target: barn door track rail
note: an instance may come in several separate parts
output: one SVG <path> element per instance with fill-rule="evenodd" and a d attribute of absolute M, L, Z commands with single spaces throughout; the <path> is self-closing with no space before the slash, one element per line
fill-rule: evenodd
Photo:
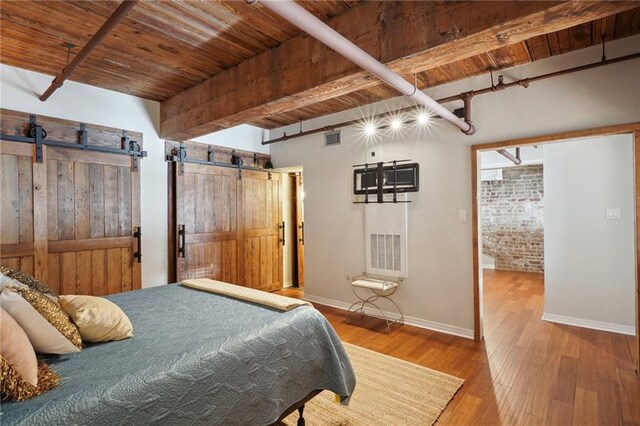
<path fill-rule="evenodd" d="M 62 148 L 126 155 L 130 156 L 133 162 L 132 167 L 134 172 L 137 172 L 139 168 L 139 160 L 147 156 L 147 152 L 141 149 L 141 145 L 136 140 L 131 140 L 126 131 L 122 130 L 121 144 L 122 148 L 116 148 L 88 144 L 88 135 L 85 124 L 81 123 L 78 132 L 78 143 L 72 143 L 47 139 L 47 132 L 43 126 L 37 123 L 37 119 L 35 115 L 30 115 L 30 126 L 26 136 L 20 136 L 5 134 L 0 134 L 0 140 L 23 143 L 35 144 L 36 148 L 35 156 L 35 160 L 38 164 L 43 162 L 43 146 L 50 146 Z"/>
<path fill-rule="evenodd" d="M 189 158 L 187 148 L 183 142 L 180 142 L 179 146 L 172 149 L 170 154 L 167 155 L 166 161 L 171 162 L 179 163 L 179 174 L 184 175 L 184 166 L 186 163 L 206 165 L 221 167 L 232 168 L 237 169 L 239 179 L 242 179 L 242 171 L 247 170 L 267 172 L 269 173 L 269 178 L 271 178 L 272 169 L 252 166 L 245 166 L 242 158 L 236 154 L 235 150 L 232 150 L 230 162 L 222 162 L 216 161 L 214 147 L 210 144 L 207 149 L 207 160 L 193 158 Z M 254 154 L 254 163 L 257 163 L 257 154 Z"/>

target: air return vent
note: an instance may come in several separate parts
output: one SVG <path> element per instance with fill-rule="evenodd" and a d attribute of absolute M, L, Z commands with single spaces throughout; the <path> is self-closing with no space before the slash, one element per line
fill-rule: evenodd
<path fill-rule="evenodd" d="M 339 145 L 341 142 L 341 136 L 340 129 L 336 131 L 328 132 L 324 134 L 325 138 L 325 146 L 330 146 Z"/>
<path fill-rule="evenodd" d="M 402 269 L 401 259 L 402 255 L 401 242 L 401 236 L 396 234 L 370 234 L 371 254 L 371 268 L 376 269 L 392 271 L 401 271 Z"/>
<path fill-rule="evenodd" d="M 366 265 L 365 271 L 369 274 L 396 277 L 408 277 L 407 252 L 408 248 L 407 203 L 390 203 L 382 204 L 373 203 L 365 205 Z M 399 199 L 406 201 L 406 194 L 399 194 Z"/>

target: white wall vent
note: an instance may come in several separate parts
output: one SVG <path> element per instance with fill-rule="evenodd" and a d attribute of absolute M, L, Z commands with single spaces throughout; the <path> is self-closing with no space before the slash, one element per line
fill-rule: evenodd
<path fill-rule="evenodd" d="M 341 142 L 341 134 L 340 129 L 336 131 L 327 132 L 324 134 L 325 140 L 325 146 L 330 146 L 339 145 Z"/>
<path fill-rule="evenodd" d="M 407 203 L 386 203 L 382 204 L 372 203 L 365 205 L 366 258 L 366 272 L 370 274 L 397 277 L 407 277 L 408 273 L 407 256 L 408 239 L 407 226 Z M 399 199 L 406 200 L 406 194 L 400 194 Z"/>
<path fill-rule="evenodd" d="M 402 271 L 402 263 L 401 259 L 402 255 L 401 242 L 401 236 L 396 234 L 370 234 L 371 256 L 371 267 L 377 269 L 382 269 L 396 271 Z"/>

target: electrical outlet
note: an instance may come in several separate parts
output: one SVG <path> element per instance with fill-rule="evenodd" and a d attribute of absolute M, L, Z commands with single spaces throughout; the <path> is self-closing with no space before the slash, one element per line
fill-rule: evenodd
<path fill-rule="evenodd" d="M 461 209 L 459 210 L 458 211 L 458 222 L 462 223 L 466 223 L 467 221 L 467 214 L 466 210 Z"/>
<path fill-rule="evenodd" d="M 621 219 L 621 212 L 620 208 L 607 208 L 606 211 L 606 219 Z"/>

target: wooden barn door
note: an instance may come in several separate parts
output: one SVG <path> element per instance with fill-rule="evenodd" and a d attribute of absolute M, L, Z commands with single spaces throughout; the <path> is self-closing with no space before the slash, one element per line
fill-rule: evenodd
<path fill-rule="evenodd" d="M 173 209 L 176 219 L 169 225 L 176 238 L 172 243 L 175 248 L 176 280 L 180 281 L 191 278 L 205 277 L 268 291 L 280 289 L 283 284 L 282 251 L 282 224 L 280 174 L 242 169 L 242 179 L 238 169 L 204 164 L 185 163 L 183 173 L 178 163 L 173 168 Z"/>
<path fill-rule="evenodd" d="M 295 178 L 294 187 L 292 191 L 294 193 L 295 201 L 295 213 L 296 231 L 294 234 L 296 237 L 296 248 L 297 250 L 295 258 L 296 262 L 297 284 L 298 287 L 304 287 L 304 226 L 303 203 L 303 179 L 301 173 L 296 173 Z"/>
<path fill-rule="evenodd" d="M 241 205 L 240 219 L 242 234 L 243 285 L 261 290 L 270 291 L 281 289 L 283 285 L 283 239 L 285 235 L 284 224 L 282 220 L 282 198 L 280 180 L 282 174 L 256 171 L 243 171 L 241 183 L 243 201 Z"/>
<path fill-rule="evenodd" d="M 42 146 L 43 161 L 35 161 L 35 145 L 1 140 L 0 145 L 0 264 L 32 274 L 62 294 L 106 295 L 141 288 L 141 265 L 133 254 L 140 251 L 135 233 L 140 225 L 140 173 L 133 168 L 132 158 L 128 155 L 74 149 L 60 146 Z M 77 143 L 78 124 L 52 118 L 38 117 L 38 121 L 48 132 L 48 139 L 71 144 Z M 86 125 L 90 143 L 107 147 L 120 147 L 121 130 Z M 2 109 L 2 135 L 22 137 L 24 124 L 30 122 L 27 114 Z M 141 142 L 141 134 L 135 134 L 136 138 Z"/>
<path fill-rule="evenodd" d="M 176 197 L 175 202 L 177 248 L 176 271 L 178 281 L 190 278 L 206 277 L 232 283 L 238 283 L 238 261 L 237 184 L 237 171 L 232 169 L 205 165 L 186 163 L 184 167 L 184 173 L 180 175 L 179 166 L 175 168 Z"/>
<path fill-rule="evenodd" d="M 2 265 L 23 271 L 42 280 L 47 279 L 46 250 L 46 224 L 46 169 L 44 164 L 33 164 L 33 147 L 24 144 L 0 141 L 0 261 Z M 42 224 L 34 230 L 34 220 Z M 36 257 L 36 249 L 39 253 Z"/>
<path fill-rule="evenodd" d="M 131 171 L 131 158 L 122 155 L 76 151 L 47 147 L 46 167 L 47 171 L 48 260 L 49 282 L 53 287 L 58 287 L 61 294 L 82 294 L 105 295 L 140 288 L 140 265 L 132 255 L 137 249 L 137 241 L 133 235 L 140 223 L 139 188 L 139 173 Z"/>

